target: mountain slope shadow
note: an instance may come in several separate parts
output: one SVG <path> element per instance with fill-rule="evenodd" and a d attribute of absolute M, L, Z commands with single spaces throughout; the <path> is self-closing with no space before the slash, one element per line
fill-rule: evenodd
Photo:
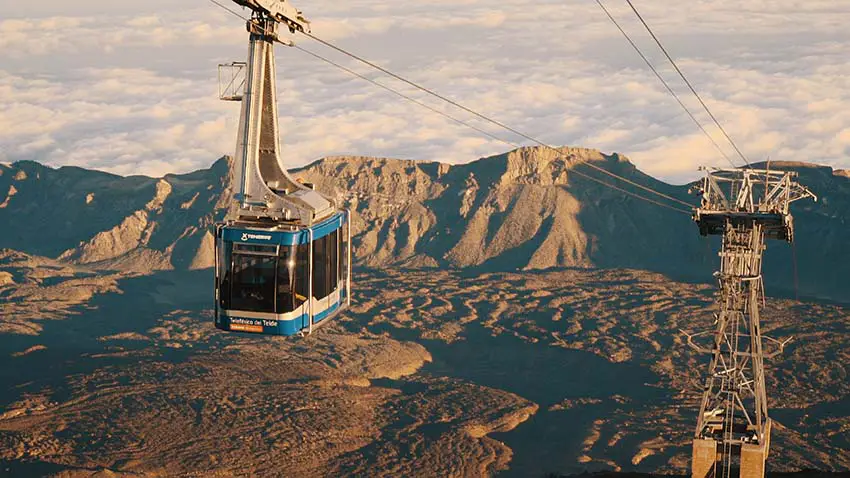
<path fill-rule="evenodd" d="M 397 340 L 413 340 L 423 344 L 434 359 L 422 369 L 421 374 L 437 377 L 450 377 L 513 393 L 538 404 L 540 409 L 528 420 L 510 431 L 491 434 L 492 438 L 499 440 L 512 449 L 513 457 L 504 476 L 538 476 L 554 470 L 565 472 L 581 472 L 587 468 L 578 464 L 583 453 L 583 445 L 595 420 L 606 417 L 614 409 L 642 406 L 629 404 L 661 403 L 670 394 L 651 385 L 658 382 L 658 376 L 647 367 L 629 363 L 614 363 L 590 351 L 553 347 L 547 343 L 523 340 L 514 336 L 508 331 L 497 333 L 480 322 L 489 317 L 496 305 L 478 303 L 474 311 L 467 310 L 469 302 L 481 298 L 476 290 L 467 291 L 459 286 L 455 295 L 427 298 L 401 297 L 384 306 L 406 304 L 414 320 L 421 307 L 443 307 L 442 324 L 412 324 L 412 328 L 440 328 L 453 322 L 463 328 L 452 340 L 436 340 L 422 337 L 428 334 L 391 322 L 376 322 L 373 311 L 348 313 L 342 325 L 352 333 L 365 329 L 372 333 L 385 333 Z M 592 405 L 575 407 L 568 410 L 556 408 L 563 401 L 589 401 Z M 532 312 L 524 319 L 541 323 L 551 320 L 551 316 Z M 382 294 L 377 290 L 366 290 L 365 302 Z M 634 453 L 624 450 L 618 460 L 628 462 Z M 382 271 L 375 271 L 373 276 L 382 277 Z"/>
<path fill-rule="evenodd" d="M 145 276 L 127 278 L 119 281 L 120 292 L 94 296 L 87 305 L 77 308 L 68 318 L 43 322 L 43 330 L 38 336 L 0 335 L 0 356 L 14 356 L 12 366 L 0 369 L 0 381 L 19 385 L 0 391 L 0 407 L 5 407 L 27 393 L 35 393 L 44 389 L 53 390 L 54 400 L 61 401 L 67 397 L 66 382 L 71 375 L 90 373 L 97 369 L 112 366 L 127 366 L 141 359 L 130 352 L 144 350 L 151 345 L 149 340 L 137 338 L 146 335 L 149 330 L 161 324 L 163 319 L 178 310 L 202 314 L 211 307 L 212 272 L 208 270 L 195 271 L 168 271 Z M 149 360 L 173 362 L 184 360 L 189 352 L 180 349 L 164 347 Z M 37 345 L 45 348 L 35 353 L 19 354 L 24 350 Z M 209 322 L 199 323 L 197 327 L 213 327 Z M 203 349 L 209 345 L 199 341 L 196 348 Z M 115 339 L 104 340 L 105 336 Z"/>

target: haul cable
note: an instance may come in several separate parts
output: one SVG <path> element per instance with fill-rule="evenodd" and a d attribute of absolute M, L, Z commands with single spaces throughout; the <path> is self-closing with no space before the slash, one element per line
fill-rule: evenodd
<path fill-rule="evenodd" d="M 678 95 L 650 61 L 637 44 L 633 40 L 629 34 L 622 28 L 620 24 L 600 0 L 595 0 L 596 2 L 610 20 L 622 34 L 637 53 L 651 70 L 657 78 L 702 132 L 710 141 L 721 155 L 731 164 L 733 168 L 737 168 L 737 166 L 726 153 L 685 104 Z"/>
<path fill-rule="evenodd" d="M 554 151 L 560 154 L 558 149 L 514 128 L 480 113 L 411 80 L 403 77 L 377 64 L 346 50 L 311 33 L 300 32 L 306 36 L 336 51 L 417 89 L 427 94 L 450 104 L 483 120 L 515 134 L 540 146 Z M 635 182 L 588 162 L 579 162 L 582 164 L 633 186 L 669 200 L 692 208 L 693 205 Z"/>
<path fill-rule="evenodd" d="M 516 134 L 556 153 L 559 158 L 564 156 L 563 152 L 528 135 L 479 113 L 431 90 L 415 83 L 380 66 L 306 32 L 300 32 L 314 40 L 420 90 L 486 121 Z M 314 52 L 299 46 L 276 39 L 278 43 L 293 46 L 300 51 L 363 80 L 463 126 L 470 128 L 490 138 L 516 148 L 522 148 L 519 144 L 499 137 L 465 121 L 448 114 L 342 65 Z M 570 172 L 614 190 L 647 202 L 678 212 L 690 215 L 693 205 L 635 182 L 587 162 L 577 161 L 576 165 L 583 164 L 629 184 L 664 198 L 688 206 L 687 210 L 645 197 L 581 172 L 573 168 Z M 212 3 L 244 21 L 249 21 L 244 16 L 219 2 L 215 0 L 208 0 Z"/>
<path fill-rule="evenodd" d="M 368 82 L 376 86 L 392 93 L 400 97 L 463 126 L 474 130 L 495 140 L 515 148 L 521 148 L 521 145 L 499 137 L 485 130 L 430 106 L 422 102 L 340 64 L 307 49 L 295 45 L 295 48 L 313 57 L 329 64 L 351 75 Z M 659 206 L 690 215 L 691 211 L 686 210 L 642 196 L 591 176 L 572 168 L 571 172 L 576 174 L 584 178 L 595 182 L 612 189 Z M 558 151 L 559 157 L 564 157 L 563 153 Z"/>
<path fill-rule="evenodd" d="M 708 107 L 691 83 L 686 77 L 654 32 L 633 4 L 631 0 L 625 0 L 637 17 L 679 75 L 697 99 L 719 129 L 733 147 L 737 153 L 748 167 L 751 168 L 750 163 L 739 148 L 735 142 L 726 131 Z"/>

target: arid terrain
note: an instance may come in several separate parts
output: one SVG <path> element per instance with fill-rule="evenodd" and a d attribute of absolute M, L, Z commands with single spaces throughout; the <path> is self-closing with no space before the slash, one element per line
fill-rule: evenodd
<path fill-rule="evenodd" d="M 688 350 L 683 333 L 711 328 L 714 292 L 710 274 L 715 257 L 712 242 L 701 240 L 689 219 L 571 180 L 570 165 L 520 162 L 524 151 L 460 166 L 358 158 L 325 160 L 300 172 L 356 211 L 356 280 L 353 307 L 306 339 L 226 334 L 212 327 L 209 226 L 227 203 L 227 162 L 219 161 L 211 170 L 160 179 L 124 178 L 70 168 L 55 170 L 32 163 L 0 166 L 0 189 L 15 190 L 0 207 L 0 225 L 9 230 L 0 247 L 0 399 L 0 475 L 23 476 L 563 476 L 590 471 L 685 473 L 705 357 Z M 800 167 L 828 204 L 799 206 L 800 294 L 833 300 L 791 300 L 794 277 L 785 269 L 765 307 L 763 333 L 779 338 L 795 337 L 784 355 L 768 363 L 768 385 L 774 428 L 769 469 L 779 473 L 811 468 L 831 473 L 850 471 L 850 309 L 840 305 L 850 286 L 835 279 L 846 271 L 846 210 L 850 179 L 827 168 Z M 791 247 L 772 244 L 767 253 L 772 271 L 782 271 Z M 599 163 L 643 178 L 624 158 L 598 156 Z M 685 199 L 687 188 L 651 183 Z"/>
<path fill-rule="evenodd" d="M 86 476 L 97 470 L 167 476 L 216 473 L 220 476 L 277 475 L 477 476 L 501 470 L 505 476 L 537 476 L 593 470 L 632 470 L 681 473 L 688 463 L 687 441 L 694 422 L 699 366 L 704 362 L 685 347 L 678 329 L 700 330 L 710 323 L 712 287 L 672 282 L 659 274 L 628 270 L 590 271 L 571 269 L 474 275 L 458 271 L 358 271 L 358 297 L 351 310 L 310 338 L 288 339 L 226 334 L 211 327 L 209 296 L 210 271 L 162 272 L 147 276 L 73 278 L 47 265 L 11 267 L 22 280 L 53 283 L 12 297 L 4 289 L 5 310 L 31 312 L 26 335 L 4 333 L 0 345 L 4 360 L 0 444 L 0 458 L 20 470 Z M 850 468 L 847 363 L 848 311 L 843 307 L 770 299 L 765 330 L 772 335 L 797 338 L 785 357 L 770 365 L 769 384 L 775 421 L 773 470 L 844 470 Z M 98 291 L 93 297 L 57 306 L 66 288 Z"/>

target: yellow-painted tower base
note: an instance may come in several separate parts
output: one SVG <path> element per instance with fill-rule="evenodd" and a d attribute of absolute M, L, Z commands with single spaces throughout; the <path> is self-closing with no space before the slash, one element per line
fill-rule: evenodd
<path fill-rule="evenodd" d="M 695 439 L 693 443 L 692 478 L 708 478 L 716 476 L 715 472 L 718 459 L 717 444 L 716 440 L 706 439 Z"/>
<path fill-rule="evenodd" d="M 764 478 L 766 460 L 769 454 L 771 426 L 772 422 L 768 419 L 766 423 L 766 427 L 763 444 L 740 444 L 740 458 L 739 467 L 734 469 L 724 469 L 723 455 L 719 450 L 719 443 L 712 439 L 694 439 L 693 444 L 692 467 L 692 478 L 718 478 L 722 477 L 735 478 Z"/>

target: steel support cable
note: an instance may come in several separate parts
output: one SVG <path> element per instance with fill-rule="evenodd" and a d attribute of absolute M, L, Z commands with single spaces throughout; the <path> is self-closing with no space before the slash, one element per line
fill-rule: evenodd
<path fill-rule="evenodd" d="M 420 106 L 463 126 L 470 128 L 495 140 L 515 148 L 520 148 L 520 145 L 494 135 L 469 123 L 430 106 L 381 83 L 376 81 L 316 53 L 298 46 L 295 48 L 315 58 L 325 62 L 351 75 L 368 82 L 391 93 Z M 571 172 L 579 176 L 602 185 L 609 188 L 644 201 L 678 212 L 690 215 L 691 211 L 686 210 L 642 196 L 576 170 L 572 168 Z M 563 153 L 559 152 L 559 157 L 563 157 Z"/>
<path fill-rule="evenodd" d="M 721 155 L 731 164 L 734 169 L 738 167 L 723 150 L 714 138 L 708 132 L 659 72 L 643 52 L 600 0 L 595 0 L 596 2 L 610 20 L 621 33 L 632 47 L 651 70 L 657 78 L 700 130 L 710 141 Z"/>
<path fill-rule="evenodd" d="M 659 47 L 674 68 L 693 94 L 699 101 L 702 106 L 725 137 L 733 147 L 737 153 L 748 167 L 751 168 L 750 163 L 733 140 L 710 110 L 706 104 L 671 56 L 661 42 L 654 32 L 633 4 L 631 0 L 625 0 L 632 10 Z"/>
<path fill-rule="evenodd" d="M 519 147 L 519 146 L 478 127 L 448 114 L 422 102 L 410 96 L 400 92 L 373 79 L 359 73 L 312 51 L 304 48 L 298 45 L 290 45 L 304 53 L 339 69 L 351 75 L 368 82 L 373 85 L 389 92 L 428 110 L 444 117 L 451 121 L 474 130 L 490 138 L 514 147 Z M 224 9 L 230 13 L 245 21 L 249 20 L 237 12 L 223 5 L 215 0 L 209 0 L 213 3 Z M 279 43 L 285 44 L 279 40 L 275 40 Z"/>
<path fill-rule="evenodd" d="M 552 150 L 561 155 L 558 149 L 514 128 L 480 113 L 430 89 L 405 78 L 379 65 L 309 33 L 301 32 L 306 36 L 334 50 L 419 90 L 483 120 L 515 134 L 544 148 Z M 580 162 L 576 164 L 582 164 L 614 178 L 668 200 L 693 208 L 691 204 L 635 182 L 588 162 Z"/>
<path fill-rule="evenodd" d="M 453 122 L 474 130 L 494 140 L 516 147 L 517 145 L 501 138 L 485 130 L 439 110 L 410 96 L 400 92 L 388 86 L 329 59 L 305 48 L 295 45 L 294 48 L 306 54 L 326 63 L 362 80 L 391 93 L 441 116 L 448 119 Z"/>
<path fill-rule="evenodd" d="M 489 132 L 428 105 L 394 89 L 305 48 L 276 40 L 278 42 L 295 48 L 313 57 L 329 64 L 389 92 L 448 119 L 456 123 L 474 130 L 490 138 L 518 149 L 521 145 L 499 137 Z M 345 51 L 336 46 L 305 33 L 312 38 L 348 56 L 356 59 L 382 71 L 387 74 L 454 105 L 479 117 L 526 138 L 556 152 L 560 158 L 565 155 L 558 149 L 536 140 L 494 120 L 488 118 L 476 112 L 415 84 L 393 73 Z M 681 213 L 691 215 L 692 211 L 683 209 L 645 197 L 581 172 L 574 168 L 570 171 L 579 176 L 632 197 Z M 621 177 L 604 169 L 586 162 L 577 162 L 576 165 L 584 164 L 616 178 L 657 195 L 685 205 L 692 209 L 692 205 Z M 249 21 L 244 16 L 215 0 L 209 1 L 244 21 Z"/>
<path fill-rule="evenodd" d="M 488 137 L 497 141 L 502 142 L 514 147 L 518 147 L 518 145 L 507 141 L 489 132 L 450 115 L 381 83 L 316 53 L 297 45 L 290 45 L 304 53 L 339 69 L 351 75 L 368 82 L 375 86 L 385 90 L 417 105 L 442 116 L 456 123 L 474 130 Z M 224 9 L 230 13 L 245 21 L 249 20 L 237 12 L 223 5 L 215 0 L 209 0 L 213 3 Z M 279 40 L 275 40 L 279 43 L 284 43 Z"/>
<path fill-rule="evenodd" d="M 427 109 L 456 123 L 474 130 L 495 140 L 515 148 L 520 148 L 521 145 L 499 137 L 492 134 L 469 123 L 430 106 L 381 83 L 333 61 L 316 53 L 295 45 L 295 48 L 315 58 L 325 62 L 351 75 L 368 82 L 391 93 L 422 107 Z M 625 194 L 659 206 L 690 215 L 692 211 L 686 210 L 645 197 L 606 182 L 576 170 L 574 168 L 570 171 L 584 178 Z M 564 157 L 562 152 L 558 151 L 559 159 Z"/>
<path fill-rule="evenodd" d="M 216 0 L 209 0 L 210 2 L 214 4 L 233 15 L 243 20 L 247 21 L 247 19 L 242 15 L 238 12 L 223 4 Z"/>

